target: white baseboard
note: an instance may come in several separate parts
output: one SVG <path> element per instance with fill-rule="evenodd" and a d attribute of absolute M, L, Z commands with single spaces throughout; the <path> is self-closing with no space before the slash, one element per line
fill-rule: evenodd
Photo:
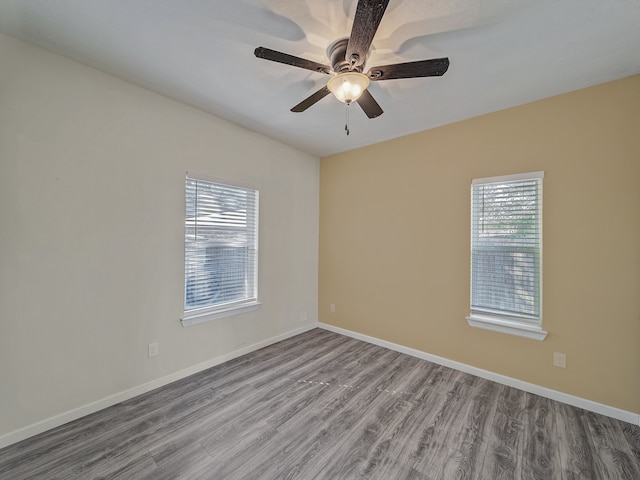
<path fill-rule="evenodd" d="M 636 425 L 640 425 L 640 414 L 624 410 L 551 389 L 492 372 L 434 355 L 415 349 L 396 344 L 373 337 L 319 322 L 318 327 L 324 329 L 409 355 L 502 384 L 570 405 Z"/>
<path fill-rule="evenodd" d="M 80 407 L 73 409 L 0 436 L 0 449 L 69 422 L 145 393 L 168 384 L 251 352 L 318 327 L 317 323 L 312 323 L 304 326 L 244 347 L 182 370 L 153 380 L 138 386 L 117 393 Z"/>

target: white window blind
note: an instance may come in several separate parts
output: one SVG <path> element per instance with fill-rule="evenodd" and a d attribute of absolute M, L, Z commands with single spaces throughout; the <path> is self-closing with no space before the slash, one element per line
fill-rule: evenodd
<path fill-rule="evenodd" d="M 542 211 L 542 184 L 543 172 L 474 180 L 472 184 L 471 287 L 471 313 L 514 321 L 529 325 L 539 326 L 541 322 Z"/>
<path fill-rule="evenodd" d="M 189 312 L 215 312 L 257 301 L 258 206 L 258 191 L 252 189 L 208 181 L 188 174 L 186 181 L 185 263 L 185 315 Z"/>

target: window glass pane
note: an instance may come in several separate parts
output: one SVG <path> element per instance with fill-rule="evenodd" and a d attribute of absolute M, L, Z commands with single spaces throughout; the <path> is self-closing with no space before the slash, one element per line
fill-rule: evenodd
<path fill-rule="evenodd" d="M 471 307 L 472 311 L 516 317 L 537 324 L 541 316 L 540 278 L 541 274 L 541 210 L 542 178 L 507 180 L 490 183 L 480 183 L 472 185 L 472 224 Z"/>
<path fill-rule="evenodd" d="M 187 177 L 186 184 L 185 261 L 185 311 L 242 301 L 257 300 L 257 222 L 258 192 L 254 190 L 211 182 Z"/>

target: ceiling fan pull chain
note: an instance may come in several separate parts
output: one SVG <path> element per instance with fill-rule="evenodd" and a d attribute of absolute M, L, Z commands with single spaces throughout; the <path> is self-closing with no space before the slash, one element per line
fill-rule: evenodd
<path fill-rule="evenodd" d="M 348 136 L 350 132 L 349 127 L 349 109 L 350 103 L 346 103 L 345 117 L 345 127 L 346 135 Z"/>

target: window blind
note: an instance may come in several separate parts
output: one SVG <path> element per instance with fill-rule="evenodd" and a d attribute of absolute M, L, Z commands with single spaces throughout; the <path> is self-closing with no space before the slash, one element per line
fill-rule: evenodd
<path fill-rule="evenodd" d="M 257 253 L 258 231 L 258 191 L 246 188 L 217 183 L 187 176 L 186 183 L 185 262 L 185 312 L 191 310 L 257 300 Z"/>
<path fill-rule="evenodd" d="M 471 294 L 471 312 L 475 313 L 504 316 L 539 325 L 541 317 L 541 259 L 542 237 L 542 171 L 532 174 L 476 180 L 472 183 Z"/>

